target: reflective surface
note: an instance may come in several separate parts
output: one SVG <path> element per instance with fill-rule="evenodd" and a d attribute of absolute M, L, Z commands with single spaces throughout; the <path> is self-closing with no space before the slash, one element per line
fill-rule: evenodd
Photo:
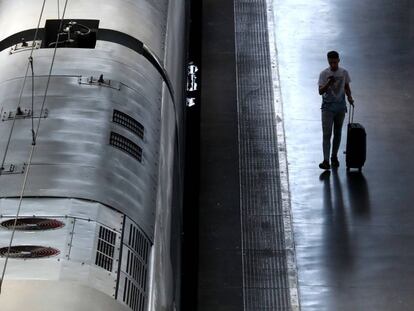
<path fill-rule="evenodd" d="M 124 219 L 122 214 L 97 203 L 73 199 L 46 199 L 32 198 L 24 200 L 20 217 L 28 217 L 34 215 L 42 215 L 47 218 L 53 217 L 59 220 L 65 225 L 61 228 L 50 230 L 38 230 L 16 231 L 13 242 L 13 246 L 30 245 L 38 245 L 56 248 L 60 253 L 56 256 L 42 259 L 14 260 L 9 260 L 6 280 L 22 280 L 27 281 L 30 289 L 30 281 L 37 280 L 47 280 L 74 281 L 85 286 L 93 288 L 113 297 L 116 292 L 114 286 L 116 284 L 118 268 L 116 264 L 110 269 L 101 269 L 96 263 L 97 237 L 101 225 L 112 230 L 117 235 L 115 255 L 118 259 Z M 14 220 L 18 199 L 0 199 L 0 206 L 1 214 L 0 221 Z M 10 241 L 11 230 L 0 227 L 0 245 L 4 247 L 8 245 L 3 241 Z M 1 303 L 10 298 L 3 291 L 0 299 Z M 5 260 L 2 256 L 0 260 L 0 268 L 4 265 Z M 3 287 L 7 290 L 7 284 Z"/>
<path fill-rule="evenodd" d="M 2 294 L 2 304 L 1 311 L 29 310 L 37 311 L 54 310 L 85 310 L 85 305 L 88 305 L 87 310 L 96 311 L 127 311 L 131 309 L 118 303 L 109 296 L 97 290 L 87 286 L 83 286 L 75 282 L 39 281 L 40 280 L 26 281 L 21 280 L 17 281 L 5 281 L 5 285 Z"/>
<path fill-rule="evenodd" d="M 287 140 L 291 192 L 302 310 L 413 310 L 414 270 L 412 264 L 414 257 L 413 194 L 412 187 L 414 182 L 413 171 L 414 138 L 412 126 L 413 106 L 413 63 L 414 5 L 411 1 L 360 0 L 341 1 L 273 0 Z M 345 127 L 340 152 L 341 168 L 330 173 L 323 173 L 317 166 L 323 157 L 320 117 L 320 97 L 317 91 L 317 82 L 320 71 L 327 67 L 326 52 L 335 49 L 341 53 L 341 65 L 349 71 L 352 79 L 351 86 L 356 104 L 355 121 L 365 125 L 368 137 L 367 161 L 361 175 L 354 172 L 347 174 L 344 167 Z"/>
<path fill-rule="evenodd" d="M 142 0 L 138 1 L 120 0 L 115 1 L 109 0 L 92 1 L 70 0 L 67 6 L 65 17 L 69 19 L 73 18 L 78 19 L 88 19 L 92 18 L 100 20 L 100 28 L 112 29 L 124 32 L 142 41 L 154 51 L 159 58 L 164 59 L 165 43 L 165 36 L 167 31 L 169 2 L 168 0 Z M 0 3 L 0 30 L 1 28 L 0 40 L 20 31 L 36 27 L 41 9 L 43 0 L 33 0 L 29 2 L 24 0 L 10 1 L 1 0 Z M 45 10 L 40 26 L 43 27 L 46 19 L 58 19 L 58 11 L 57 2 L 52 2 L 46 1 Z M 65 1 L 60 1 L 60 18 L 62 15 Z M 13 12 L 13 18 L 10 18 L 9 12 Z"/>
<path fill-rule="evenodd" d="M 122 310 L 124 303 L 134 310 L 172 310 L 176 298 L 178 307 L 179 284 L 173 281 L 181 274 L 172 267 L 174 249 L 179 248 L 178 242 L 171 246 L 172 208 L 180 210 L 180 200 L 173 201 L 173 196 L 180 197 L 182 188 L 179 180 L 182 173 L 183 119 L 183 87 L 185 68 L 185 0 L 151 0 L 86 1 L 70 0 L 65 15 L 66 19 L 99 19 L 101 28 L 123 32 L 141 41 L 159 59 L 176 91 L 173 99 L 157 69 L 143 56 L 124 46 L 110 42 L 98 41 L 94 49 L 58 48 L 52 70 L 53 49 L 37 49 L 33 53 L 34 75 L 28 79 L 22 92 L 20 105 L 23 111 L 33 110 L 35 128 L 40 124 L 29 171 L 28 156 L 32 147 L 31 132 L 33 127 L 31 118 L 17 117 L 8 149 L 8 140 L 13 122 L 9 117 L 17 107 L 30 49 L 10 54 L 8 49 L 0 51 L 0 115 L 0 152 L 5 158 L 7 173 L 0 176 L 0 198 L 15 198 L 20 196 L 25 172 L 29 172 L 24 189 L 21 215 L 34 216 L 74 217 L 71 210 L 64 214 L 52 203 L 61 202 L 80 202 L 86 215 L 92 214 L 75 225 L 64 227 L 59 233 L 48 231 L 38 235 L 17 233 L 13 242 L 24 245 L 40 239 L 61 250 L 60 257 L 38 260 L 28 263 L 11 259 L 5 278 L 12 288 L 14 280 L 54 280 L 61 281 L 54 294 L 59 297 L 65 294 L 65 282 L 69 280 L 92 287 L 85 295 L 79 294 L 82 290 L 75 286 L 72 301 L 66 302 L 60 309 L 71 310 L 90 309 L 89 304 L 100 296 L 93 288 L 108 295 L 107 299 L 117 299 L 121 302 L 101 309 Z M 43 1 L 16 1 L 0 0 L 0 40 L 23 30 L 35 28 Z M 142 125 L 144 133 L 143 137 L 113 121 L 114 108 Z M 44 27 L 45 19 L 55 19 L 62 15 L 64 1 L 60 1 L 60 13 L 56 2 L 47 2 L 40 27 Z M 0 296 L 0 304 L 12 310 L 26 308 L 9 291 L 7 296 Z M 0 203 L 0 216 L 7 212 L 8 219 L 16 214 L 16 200 L 4 199 Z M 122 228 L 120 233 L 96 224 L 98 219 L 104 218 L 106 223 L 114 222 L 116 218 L 121 225 L 133 225 L 136 230 Z M 8 245 L 10 233 L 6 228 L 0 231 L 0 246 Z M 30 297 L 48 287 L 37 288 L 28 281 L 25 289 Z M 50 273 L 43 273 L 52 260 L 56 260 Z M 35 303 L 34 309 L 46 310 L 45 303 Z M 37 117 L 43 104 L 49 114 Z M 97 203 L 102 211 L 95 215 L 94 208 Z M 77 256 L 64 253 L 67 248 L 74 251 Z M 182 232 L 178 221 L 174 232 Z M 114 133 L 123 139 L 114 141 Z M 47 308 L 59 308 L 53 302 Z M 50 85 L 46 82 L 51 69 Z M 133 244 L 134 250 L 125 252 Z M 99 75 L 105 81 L 98 83 Z M 111 215 L 110 211 L 116 211 L 117 216 Z M 97 83 L 88 83 L 88 79 Z"/>
<path fill-rule="evenodd" d="M 111 43 L 99 43 L 96 47 L 102 51 L 85 49 L 59 49 L 54 71 L 48 91 L 47 108 L 49 112 L 48 117 L 42 120 L 35 152 L 25 194 L 31 196 L 45 196 L 74 197 L 98 201 L 113 207 L 134 218 L 151 238 L 153 234 L 155 192 L 158 160 L 161 95 L 161 87 L 162 81 L 155 69 L 141 56 L 132 51 Z M 17 77 L 25 70 L 18 65 L 24 64 L 25 53 L 10 55 L 4 50 L 0 55 L 3 70 L 0 79 L 7 82 L 0 83 L 0 93 L 5 100 L 1 104 L 3 111 L 14 111 L 18 98 L 23 78 L 7 81 L 8 77 Z M 13 133 L 10 147 L 7 154 L 6 163 L 25 163 L 29 153 L 31 118 L 17 121 Z M 142 163 L 108 144 L 111 130 L 119 133 L 144 149 Z M 112 123 L 113 108 L 123 111 L 143 124 L 145 128 L 145 136 L 143 140 L 121 126 Z M 113 81 L 119 81 L 126 84 L 119 90 L 78 83 L 77 75 L 92 76 L 96 68 Z M 18 196 L 24 174 L 14 174 L 0 178 L 0 196 Z M 48 49 L 41 49 L 35 54 L 37 76 L 46 75 L 52 51 Z M 36 77 L 35 86 L 35 111 L 40 109 L 47 78 L 43 77 Z M 0 125 L 5 134 L 0 137 L 0 149 L 3 156 L 8 137 L 8 131 L 12 121 L 4 121 Z M 21 108 L 30 108 L 31 83 L 26 85 Z M 124 63 L 129 59 L 134 62 L 134 69 Z M 119 55 L 121 62 L 115 60 L 115 54 Z M 64 77 L 57 75 L 69 75 Z"/>

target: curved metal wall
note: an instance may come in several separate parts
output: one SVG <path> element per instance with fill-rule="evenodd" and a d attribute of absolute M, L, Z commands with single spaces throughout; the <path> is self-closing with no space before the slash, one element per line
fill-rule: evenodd
<path fill-rule="evenodd" d="M 164 59 L 165 43 L 166 32 L 168 20 L 168 12 L 169 0 L 92 0 L 88 1 L 76 0 L 69 0 L 66 13 L 64 18 L 83 19 L 96 19 L 100 20 L 100 28 L 111 29 L 126 33 L 144 42 L 160 59 Z M 0 1 L 0 40 L 19 32 L 27 29 L 36 28 L 43 0 L 16 0 L 12 1 L 6 0 Z M 58 19 L 57 1 L 47 1 L 46 3 L 44 16 L 40 24 L 42 28 L 47 19 Z M 60 15 L 62 15 L 64 0 L 60 0 Z M 179 11 L 173 14 L 181 14 Z M 166 51 L 167 54 L 172 51 Z"/>
<path fill-rule="evenodd" d="M 151 279 L 149 297 L 149 302 L 151 310 L 174 310 L 175 307 L 179 308 L 179 301 L 174 301 L 173 278 L 177 279 L 181 271 L 174 271 L 171 262 L 171 248 L 178 246 L 170 244 L 172 209 L 164 209 L 164 206 L 179 205 L 179 202 L 172 202 L 172 195 L 173 187 L 171 183 L 164 187 L 160 188 L 157 202 L 155 231 Z M 183 116 L 183 111 L 180 104 L 183 101 L 177 97 L 176 104 L 177 111 L 174 111 L 174 106 L 165 89 L 164 91 L 162 110 L 163 118 L 163 125 L 161 133 L 161 145 L 162 147 L 160 161 L 160 183 L 164 180 L 173 180 L 173 175 L 178 173 L 173 170 L 173 161 L 178 161 L 177 168 L 183 165 L 184 144 L 183 139 L 184 135 L 182 126 L 175 127 L 176 123 L 181 124 Z M 182 86 L 184 67 L 184 45 L 179 43 L 185 42 L 185 18 L 184 14 L 185 10 L 185 0 L 175 0 L 170 2 L 169 26 L 167 32 L 167 37 L 166 46 L 168 51 L 175 51 L 175 53 L 166 53 L 165 64 L 178 95 Z M 174 145 L 174 139 L 175 135 L 171 134 L 177 130 L 178 132 L 176 135 L 179 146 Z M 180 209 L 180 206 L 173 206 L 172 208 Z M 182 177 L 177 179 L 182 182 Z M 180 228 L 176 231 L 181 232 Z"/>
<path fill-rule="evenodd" d="M 65 19 L 96 19 L 100 21 L 99 28 L 112 29 L 129 35 L 143 42 L 160 60 L 173 86 L 175 98 L 172 98 L 160 73 L 145 57 L 126 47 L 116 43 L 97 41 L 95 49 L 58 48 L 45 103 L 47 113 L 39 117 L 54 49 L 35 49 L 34 54 L 34 124 L 40 120 L 40 125 L 24 198 L 49 198 L 76 199 L 99 203 L 102 209 L 113 209 L 135 222 L 153 244 L 148 269 L 148 289 L 146 307 L 150 310 L 170 310 L 173 305 L 173 273 L 169 257 L 173 175 L 182 173 L 173 171 L 174 161 L 179 161 L 183 146 L 183 133 L 181 127 L 183 119 L 183 94 L 185 35 L 185 0 L 141 0 L 137 1 L 111 0 L 91 1 L 69 0 Z M 0 52 L 0 161 L 5 151 L 19 97 L 30 51 L 21 51 L 13 54 L 7 49 Z M 0 0 L 0 41 L 16 33 L 36 27 L 42 1 Z M 20 169 L 27 162 L 31 146 L 32 118 L 18 118 L 15 123 L 5 162 L 7 169 L 11 164 Z M 19 198 L 24 176 L 24 168 L 20 173 L 17 169 L 11 174 L 1 174 L 0 179 L 0 198 Z M 124 126 L 112 121 L 115 110 L 126 114 L 144 127 L 143 138 Z M 139 159 L 113 145 L 113 132 L 124 137 L 130 146 L 138 146 L 143 152 Z M 31 110 L 32 94 L 32 84 L 30 74 L 22 94 L 20 108 Z M 46 19 L 57 19 L 57 1 L 47 1 L 44 16 L 39 27 L 44 27 Z M 53 214 L 56 203 L 42 200 L 42 210 L 37 207 L 35 216 L 43 216 L 45 210 Z M 112 84 L 87 83 L 90 77 L 97 79 L 101 75 Z M 22 215 L 31 215 L 30 203 Z M 73 217 L 69 214 L 61 214 L 56 210 L 58 217 Z M 133 309 L 139 310 L 134 304 L 123 302 Z M 5 246 L 4 236 L 0 234 L 0 243 Z M 60 2 L 60 14 L 62 14 L 64 0 Z M 14 280 L 11 271 L 5 278 Z M 81 203 L 84 209 L 90 209 L 90 205 Z M 122 271 L 114 268 L 114 273 L 119 275 Z M 25 274 L 19 271 L 19 279 Z M 118 278 L 117 288 L 122 286 Z M 113 282 L 112 276 L 107 281 Z"/>
<path fill-rule="evenodd" d="M 155 69 L 140 55 L 110 43 L 104 43 L 104 51 L 86 50 L 59 49 L 46 101 L 48 112 L 47 118 L 42 119 L 25 195 L 29 196 L 74 197 L 97 201 L 114 208 L 133 218 L 152 238 L 153 232 L 156 180 L 157 176 L 160 120 L 161 90 L 162 81 Z M 31 143 L 31 118 L 17 120 L 12 135 L 12 143 L 7 153 L 6 162 L 18 165 L 27 162 Z M 14 111 L 19 98 L 19 89 L 24 79 L 20 78 L 0 83 L 0 98 L 8 98 L 2 104 L 3 112 Z M 124 135 L 143 149 L 143 157 L 141 162 L 108 144 L 111 131 Z M 144 141 L 125 128 L 111 122 L 114 109 L 127 113 L 145 126 Z M 0 179 L 0 197 L 14 197 L 20 194 L 24 174 L 3 175 Z M 101 74 L 113 81 L 122 82 L 121 90 L 91 85 L 79 84 L 79 77 L 97 76 Z M 37 76 L 47 75 L 52 50 L 38 50 L 35 57 Z M 47 77 L 37 77 L 35 81 L 35 110 L 39 112 L 46 86 Z M 23 55 L 0 55 L 10 58 L 6 63 L 0 56 L 0 71 L 6 72 L 9 77 L 18 77 L 18 70 L 2 70 L 3 64 L 11 64 L 24 61 Z M 0 136 L 0 146 L 5 146 L 8 138 L 7 131 L 12 121 L 1 122 L 0 129 L 4 134 Z M 31 82 L 26 85 L 22 105 L 22 109 L 31 107 Z M 125 63 L 116 60 L 115 55 L 125 57 Z M 5 152 L 5 147 L 0 150 L 0 156 Z"/>

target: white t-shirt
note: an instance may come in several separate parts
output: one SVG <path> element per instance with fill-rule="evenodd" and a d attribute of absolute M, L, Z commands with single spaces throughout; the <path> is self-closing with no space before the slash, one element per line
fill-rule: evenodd
<path fill-rule="evenodd" d="M 328 81 L 328 77 L 332 76 L 335 78 L 334 82 L 322 96 L 322 105 L 321 109 L 324 109 L 335 112 L 346 112 L 345 89 L 345 84 L 351 82 L 350 76 L 346 70 L 340 67 L 336 71 L 332 71 L 329 67 L 320 73 L 319 77 L 318 86 L 324 86 Z"/>

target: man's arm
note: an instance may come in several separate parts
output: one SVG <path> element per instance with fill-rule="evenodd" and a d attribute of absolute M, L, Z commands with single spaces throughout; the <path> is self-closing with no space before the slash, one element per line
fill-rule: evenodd
<path fill-rule="evenodd" d="M 322 95 L 327 92 L 330 87 L 334 82 L 334 78 L 329 76 L 328 81 L 325 85 L 319 85 L 319 94 Z"/>
<path fill-rule="evenodd" d="M 347 96 L 348 100 L 348 101 L 352 106 L 354 103 L 354 101 L 351 95 L 350 83 L 349 85 L 349 83 L 345 83 L 345 92 Z"/>

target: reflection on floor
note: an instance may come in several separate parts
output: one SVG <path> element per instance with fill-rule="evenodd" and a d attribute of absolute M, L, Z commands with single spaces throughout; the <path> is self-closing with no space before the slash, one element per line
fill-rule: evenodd
<path fill-rule="evenodd" d="M 414 114 L 413 96 L 414 32 L 414 2 L 402 0 L 355 0 L 341 1 L 273 0 L 277 48 L 285 116 L 285 122 L 294 226 L 302 310 L 336 310 L 414 310 L 414 227 L 413 190 L 414 180 L 412 156 L 414 152 L 414 131 L 412 125 Z M 351 86 L 356 103 L 355 119 L 366 127 L 368 142 L 367 162 L 361 174 L 354 172 L 347 173 L 344 167 L 344 156 L 340 157 L 341 165 L 337 171 L 323 172 L 317 167 L 322 158 L 320 111 L 320 97 L 317 91 L 318 73 L 328 66 L 325 55 L 328 50 L 339 50 L 341 57 L 341 66 L 349 70 L 352 79 Z M 344 125 L 343 139 L 347 136 Z M 345 145 L 343 140 L 341 151 Z"/>

